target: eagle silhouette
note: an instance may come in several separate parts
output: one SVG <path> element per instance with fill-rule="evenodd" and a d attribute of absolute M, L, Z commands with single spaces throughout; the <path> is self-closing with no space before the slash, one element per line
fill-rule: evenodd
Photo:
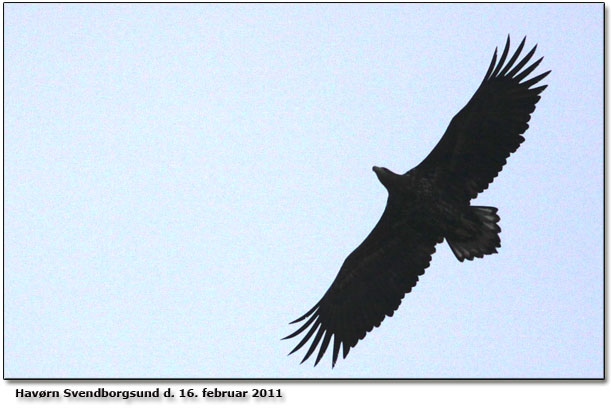
<path fill-rule="evenodd" d="M 332 368 L 336 363 L 341 347 L 345 359 L 351 349 L 387 316 L 392 316 L 399 306 L 405 294 L 410 292 L 429 265 L 436 246 L 445 238 L 457 259 L 461 262 L 497 252 L 500 243 L 497 207 L 470 206 L 470 201 L 487 188 L 505 164 L 507 159 L 524 141 L 522 134 L 528 129 L 528 123 L 542 92 L 548 85 L 533 87 L 552 71 L 527 79 L 544 58 L 539 59 L 525 68 L 536 51 L 537 45 L 516 63 L 525 44 L 526 36 L 509 59 L 510 36 L 497 63 L 497 48 L 481 84 L 469 102 L 451 121 L 444 135 L 428 156 L 416 167 L 401 176 L 385 168 L 374 166 L 373 170 L 388 192 L 387 205 L 379 221 L 367 238 L 345 260 L 337 276 L 320 301 L 305 314 L 290 324 L 305 321 L 298 330 L 283 339 L 291 338 L 309 330 L 289 355 L 301 348 L 314 336 L 302 363 L 320 346 L 314 366 L 318 364 L 333 339 Z"/>

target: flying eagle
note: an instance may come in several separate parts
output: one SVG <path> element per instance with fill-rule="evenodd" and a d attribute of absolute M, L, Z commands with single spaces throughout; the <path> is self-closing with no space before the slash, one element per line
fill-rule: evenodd
<path fill-rule="evenodd" d="M 299 329 L 283 339 L 294 337 L 308 330 L 303 338 L 289 355 L 301 348 L 314 336 L 302 363 L 309 358 L 320 344 L 314 366 L 321 360 L 333 337 L 332 367 L 336 364 L 340 349 L 343 345 L 343 358 L 370 331 L 397 310 L 405 294 L 410 292 L 429 265 L 436 246 L 445 238 L 458 261 L 496 253 L 500 245 L 497 207 L 470 206 L 470 201 L 487 188 L 501 170 L 510 154 L 516 151 L 524 139 L 522 135 L 528 128 L 528 122 L 546 85 L 532 87 L 548 75 L 550 71 L 528 79 L 543 58 L 523 69 L 535 53 L 536 46 L 518 62 L 526 37 L 520 44 L 510 59 L 506 62 L 510 46 L 509 36 L 497 64 L 497 49 L 481 84 L 469 102 L 451 121 L 444 135 L 429 155 L 416 167 L 401 176 L 385 168 L 374 166 L 373 170 L 388 192 L 387 205 L 379 221 L 367 238 L 345 260 L 335 280 L 320 301 L 311 310 L 290 324 L 307 320 Z"/>

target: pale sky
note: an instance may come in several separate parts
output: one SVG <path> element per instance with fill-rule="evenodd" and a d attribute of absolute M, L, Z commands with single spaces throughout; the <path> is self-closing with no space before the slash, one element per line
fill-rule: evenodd
<path fill-rule="evenodd" d="M 601 377 L 603 373 L 603 4 L 386 4 L 316 5 L 296 4 L 224 5 L 8 4 L 4 6 L 4 113 L 5 377 L 191 377 L 306 378 Z M 303 353 L 286 356 L 296 342 L 279 340 L 295 329 L 287 324 L 311 308 L 327 290 L 346 256 L 368 235 L 383 211 L 387 193 L 370 168 L 378 164 L 401 174 L 419 163 L 437 143 L 451 119 L 471 97 L 484 76 L 495 48 L 503 46 L 509 33 L 514 48 L 526 34 L 528 47 L 538 43 L 537 56 L 546 56 L 536 73 L 552 69 L 523 144 L 488 190 L 472 203 L 499 207 L 502 246 L 498 254 L 459 264 L 445 242 L 439 245 L 429 268 L 392 318 L 388 318 L 331 370 L 329 353 L 315 369 L 312 360 L 299 366 Z"/>

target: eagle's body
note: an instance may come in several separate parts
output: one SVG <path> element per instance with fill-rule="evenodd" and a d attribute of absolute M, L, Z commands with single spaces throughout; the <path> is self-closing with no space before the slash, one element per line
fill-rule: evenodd
<path fill-rule="evenodd" d="M 293 337 L 309 329 L 292 354 L 314 337 L 303 361 L 310 357 L 321 342 L 315 365 L 322 358 L 333 336 L 333 365 L 335 365 L 341 346 L 345 358 L 352 347 L 387 316 L 392 316 L 406 293 L 410 292 L 429 265 L 436 245 L 445 239 L 458 260 L 471 259 L 498 252 L 500 242 L 497 209 L 493 207 L 472 206 L 470 202 L 491 183 L 501 170 L 510 154 L 514 152 L 524 140 L 522 136 L 541 93 L 547 86 L 532 87 L 550 72 L 523 81 L 540 63 L 541 59 L 522 70 L 534 53 L 536 47 L 517 63 L 524 41 L 505 65 L 509 49 L 509 37 L 503 53 L 496 65 L 496 52 L 482 83 L 470 101 L 452 120 L 443 137 L 433 150 L 417 167 L 402 175 L 396 174 L 385 168 L 373 167 L 374 171 L 388 192 L 388 202 L 380 220 L 366 239 L 345 260 L 334 282 L 319 302 L 295 323 L 310 317 L 297 331 L 287 337 Z"/>

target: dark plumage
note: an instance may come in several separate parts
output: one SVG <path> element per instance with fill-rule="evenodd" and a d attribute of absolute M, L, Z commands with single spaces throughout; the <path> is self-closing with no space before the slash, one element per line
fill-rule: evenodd
<path fill-rule="evenodd" d="M 303 333 L 303 337 L 291 354 L 304 346 L 314 337 L 302 362 L 309 358 L 320 344 L 316 359 L 316 366 L 333 340 L 332 366 L 336 363 L 341 348 L 345 359 L 351 348 L 387 316 L 392 316 L 406 293 L 410 292 L 429 265 L 436 245 L 446 239 L 456 257 L 461 261 L 497 252 L 500 244 L 497 209 L 493 207 L 470 206 L 470 201 L 487 188 L 505 164 L 507 159 L 524 140 L 522 135 L 528 128 L 528 121 L 546 85 L 535 87 L 550 71 L 527 79 L 543 58 L 527 66 L 537 46 L 519 60 L 525 38 L 507 62 L 510 43 L 509 36 L 498 63 L 496 50 L 483 81 L 469 102 L 452 120 L 442 138 L 432 151 L 417 167 L 402 175 L 377 167 L 372 168 L 388 192 L 388 201 L 380 220 L 364 242 L 347 257 L 333 283 L 319 302 L 304 315 L 291 323 L 305 321 L 298 330 L 285 338 L 291 338 Z"/>

